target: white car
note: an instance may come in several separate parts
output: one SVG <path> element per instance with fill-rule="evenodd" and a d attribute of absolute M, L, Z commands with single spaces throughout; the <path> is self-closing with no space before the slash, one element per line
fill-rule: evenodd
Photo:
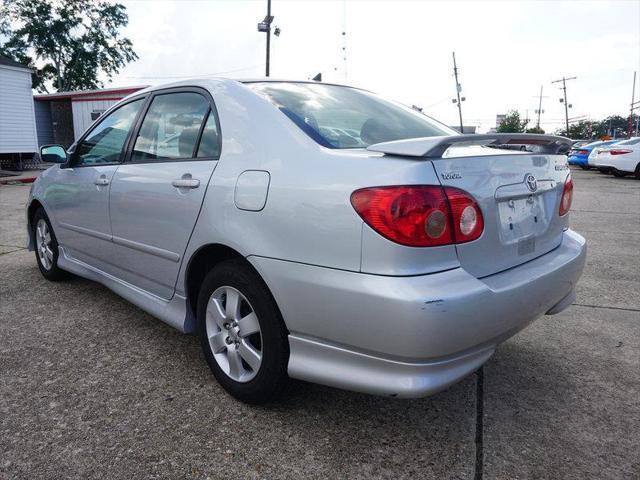
<path fill-rule="evenodd" d="M 625 176 L 631 174 L 635 174 L 636 178 L 640 179 L 640 137 L 632 137 L 631 139 L 614 144 L 604 148 L 594 148 L 588 159 L 588 164 L 593 166 L 602 171 L 608 171 L 619 177 Z"/>

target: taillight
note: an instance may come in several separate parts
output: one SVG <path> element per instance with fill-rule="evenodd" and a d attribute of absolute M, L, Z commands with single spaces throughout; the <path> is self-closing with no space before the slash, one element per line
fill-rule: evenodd
<path fill-rule="evenodd" d="M 450 205 L 455 233 L 455 243 L 462 243 L 471 241 L 477 239 L 482 233 L 484 226 L 482 213 L 476 201 L 470 195 L 463 191 L 452 187 L 445 187 L 445 192 Z"/>
<path fill-rule="evenodd" d="M 571 207 L 573 191 L 573 183 L 570 174 L 565 181 L 561 198 L 559 210 L 559 215 L 562 216 L 566 215 L 569 211 Z"/>
<path fill-rule="evenodd" d="M 590 152 L 587 150 L 580 150 L 579 149 L 578 154 L 583 155 L 588 155 Z"/>
<path fill-rule="evenodd" d="M 470 241 L 479 237 L 483 229 L 482 213 L 474 199 L 463 191 L 451 187 L 429 186 L 385 186 L 366 188 L 352 192 L 351 202 L 355 210 L 371 228 L 384 237 L 399 244 L 415 247 L 424 247 L 445 245 Z"/>
<path fill-rule="evenodd" d="M 609 150 L 610 155 L 620 155 L 625 154 L 632 153 L 632 150 L 624 149 L 613 149 Z"/>

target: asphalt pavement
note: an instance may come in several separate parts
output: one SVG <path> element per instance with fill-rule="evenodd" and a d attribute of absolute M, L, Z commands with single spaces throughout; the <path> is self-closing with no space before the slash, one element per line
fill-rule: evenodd
<path fill-rule="evenodd" d="M 297 382 L 282 402 L 264 407 L 245 406 L 231 398 L 218 386 L 204 361 L 197 339 L 174 330 L 97 284 L 77 277 L 65 283 L 49 283 L 39 274 L 33 253 L 25 251 L 24 205 L 30 185 L 0 185 L 0 479 L 103 478 L 258 478 L 531 479 L 640 479 L 640 181 L 574 170 L 575 189 L 571 226 L 587 238 L 589 247 L 587 264 L 575 304 L 560 315 L 544 317 L 501 346 L 481 371 L 433 397 L 415 400 L 381 398 Z"/>

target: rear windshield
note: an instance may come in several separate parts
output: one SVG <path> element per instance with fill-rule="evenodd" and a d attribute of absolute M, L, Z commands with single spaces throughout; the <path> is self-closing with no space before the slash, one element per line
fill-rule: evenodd
<path fill-rule="evenodd" d="M 246 84 L 257 93 L 265 97 L 275 105 L 300 128 L 318 143 L 329 148 L 362 148 L 377 143 L 401 139 L 448 135 L 456 135 L 455 131 L 424 115 L 411 109 L 382 99 L 365 91 L 349 87 L 311 83 L 269 82 L 259 82 Z"/>

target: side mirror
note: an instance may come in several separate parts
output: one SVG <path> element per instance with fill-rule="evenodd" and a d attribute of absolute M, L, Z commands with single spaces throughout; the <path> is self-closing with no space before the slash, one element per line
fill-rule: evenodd
<path fill-rule="evenodd" d="M 67 162 L 67 155 L 65 150 L 62 146 L 58 145 L 45 145 L 40 148 L 40 157 L 43 162 L 51 163 L 55 163 L 62 164 Z"/>

